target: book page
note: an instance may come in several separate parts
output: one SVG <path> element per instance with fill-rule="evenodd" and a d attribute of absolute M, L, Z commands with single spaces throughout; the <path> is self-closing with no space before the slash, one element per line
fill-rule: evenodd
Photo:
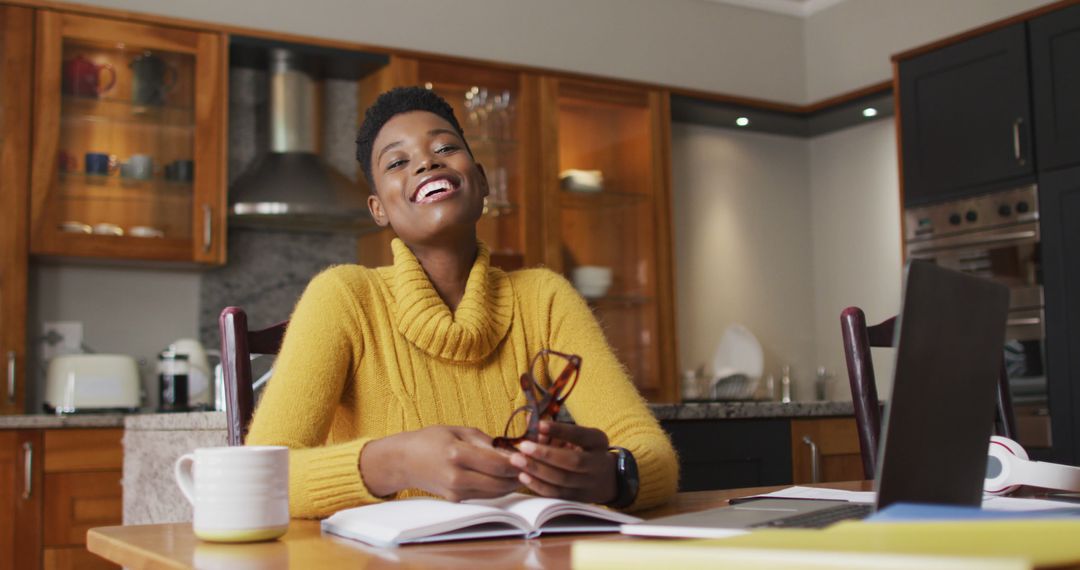
<path fill-rule="evenodd" d="M 502 524 L 503 530 L 496 532 L 494 528 L 485 529 L 490 536 L 504 536 L 508 534 L 525 534 L 530 528 L 529 523 L 518 516 L 500 509 L 479 504 L 457 503 L 435 499 L 408 499 L 363 506 L 340 511 L 323 521 L 322 527 L 326 532 L 376 545 L 386 546 L 410 542 L 423 537 L 446 535 L 436 540 L 451 540 L 457 537 L 446 533 L 486 523 Z M 478 536 L 470 532 L 470 538 Z"/>
<path fill-rule="evenodd" d="M 598 529 L 610 527 L 617 531 L 617 524 L 596 524 L 602 521 L 620 524 L 638 522 L 642 519 L 598 506 L 581 502 L 532 496 L 519 493 L 514 493 L 500 498 L 470 501 L 466 503 L 489 506 L 505 510 L 515 514 L 529 523 L 533 529 L 538 529 L 554 518 L 566 515 L 578 515 L 591 518 L 598 522 L 588 526 Z M 575 524 L 572 528 L 585 528 L 580 524 Z"/>

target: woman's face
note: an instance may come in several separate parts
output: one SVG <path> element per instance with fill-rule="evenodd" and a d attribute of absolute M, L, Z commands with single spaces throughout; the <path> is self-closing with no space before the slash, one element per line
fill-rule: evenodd
<path fill-rule="evenodd" d="M 410 244 L 430 244 L 464 231 L 475 235 L 475 226 L 483 211 L 483 202 L 488 193 L 487 181 L 481 166 L 476 163 L 452 125 L 437 115 L 424 111 L 414 111 L 393 116 L 381 129 L 375 140 L 372 151 L 372 176 L 376 191 L 368 200 L 369 209 L 379 226 L 390 225 L 402 240 Z"/>

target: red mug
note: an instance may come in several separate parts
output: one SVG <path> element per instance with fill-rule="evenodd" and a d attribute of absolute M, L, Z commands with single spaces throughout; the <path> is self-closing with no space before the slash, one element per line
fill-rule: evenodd
<path fill-rule="evenodd" d="M 67 94 L 84 97 L 97 97 L 112 88 L 116 80 L 116 71 L 109 63 L 97 64 L 82 55 L 78 55 L 73 58 L 63 62 L 63 91 Z M 109 71 L 109 78 L 106 85 L 101 82 L 102 71 Z"/>

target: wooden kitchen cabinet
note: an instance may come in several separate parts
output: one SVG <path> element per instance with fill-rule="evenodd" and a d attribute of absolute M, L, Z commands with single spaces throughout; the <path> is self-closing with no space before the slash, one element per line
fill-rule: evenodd
<path fill-rule="evenodd" d="M 677 402 L 670 221 L 669 100 L 665 92 L 548 76 L 540 78 L 539 106 L 542 209 L 544 220 L 541 230 L 545 265 L 565 275 L 587 297 L 609 341 L 641 393 L 652 402 Z M 581 185 L 564 178 L 568 170 L 595 171 L 603 178 L 599 184 Z M 590 266 L 608 274 L 608 284 L 597 287 L 590 279 L 574 278 L 577 269 Z"/>
<path fill-rule="evenodd" d="M 226 54 L 222 34 L 42 10 L 36 14 L 36 34 L 30 215 L 30 249 L 33 254 L 67 256 L 223 263 L 225 210 L 224 141 L 226 102 Z"/>
<path fill-rule="evenodd" d="M 755 418 L 750 419 L 698 420 L 678 420 L 661 422 L 662 427 L 670 436 L 680 463 L 679 492 L 791 484 L 792 462 L 789 446 L 790 435 L 789 418 Z"/>
<path fill-rule="evenodd" d="M 1025 24 L 1021 22 L 927 53 L 898 62 L 903 190 L 905 205 L 915 205 L 1030 182 L 1034 173 L 1032 116 L 1029 92 L 1027 40 Z"/>
<path fill-rule="evenodd" d="M 85 550 L 85 533 L 91 527 L 122 524 L 122 429 L 51 429 L 47 430 L 0 430 L 0 569 L 117 568 Z"/>
<path fill-rule="evenodd" d="M 854 481 L 864 479 L 858 433 L 854 417 L 820 418 L 792 419 L 790 431 L 791 435 L 792 479 L 794 484 L 825 482 Z M 818 480 L 814 479 L 813 465 L 816 461 Z"/>
<path fill-rule="evenodd" d="M 32 83 L 33 13 L 30 9 L 10 6 L 0 6 L 0 213 L 0 297 L 0 394 L 0 414 L 23 413 L 25 405 L 28 250 L 27 240 L 30 145 L 30 118 L 27 112 L 31 105 Z"/>
<path fill-rule="evenodd" d="M 1031 73 L 1037 144 L 1037 167 L 1040 172 L 1064 167 L 1080 165 L 1080 74 L 1076 73 L 1080 66 L 1080 6 L 1073 6 L 1032 19 L 1029 23 L 1029 41 L 1031 53 Z"/>

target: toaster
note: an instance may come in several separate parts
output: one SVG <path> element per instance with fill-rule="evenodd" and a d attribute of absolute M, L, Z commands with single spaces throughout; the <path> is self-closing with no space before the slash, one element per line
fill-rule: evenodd
<path fill-rule="evenodd" d="M 136 412 L 140 406 L 140 378 L 136 360 L 132 356 L 109 354 L 72 354 L 54 357 L 48 364 L 44 399 L 44 407 L 47 412 L 61 414 L 96 412 Z"/>

